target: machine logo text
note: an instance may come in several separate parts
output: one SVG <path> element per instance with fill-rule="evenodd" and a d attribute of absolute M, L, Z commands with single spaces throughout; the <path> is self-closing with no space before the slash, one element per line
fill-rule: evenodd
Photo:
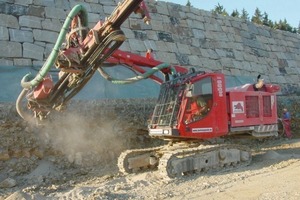
<path fill-rule="evenodd" d="M 218 95 L 219 97 L 223 97 L 224 96 L 223 92 L 224 94 L 223 87 L 223 82 L 221 78 L 219 76 L 217 79 L 217 87 Z"/>
<path fill-rule="evenodd" d="M 208 128 L 194 128 L 192 129 L 192 133 L 206 133 L 211 132 L 214 130 L 210 127 L 206 127 Z"/>

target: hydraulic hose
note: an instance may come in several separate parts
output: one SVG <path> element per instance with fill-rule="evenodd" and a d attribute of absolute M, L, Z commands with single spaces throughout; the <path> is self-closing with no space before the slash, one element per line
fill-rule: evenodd
<path fill-rule="evenodd" d="M 28 91 L 28 89 L 23 89 L 17 99 L 16 104 L 16 110 L 19 115 L 25 120 L 29 122 L 34 122 L 33 116 L 32 118 L 29 114 L 28 114 L 23 111 L 22 106 L 22 100 L 26 95 Z"/>
<path fill-rule="evenodd" d="M 161 64 L 142 74 L 131 78 L 125 79 L 120 79 L 114 78 L 109 75 L 100 67 L 98 69 L 99 73 L 107 80 L 115 84 L 128 84 L 132 83 L 145 79 L 149 78 L 152 75 L 158 71 L 162 70 L 162 69 L 170 67 L 170 65 L 166 63 L 162 63 L 164 64 Z"/>
<path fill-rule="evenodd" d="M 46 61 L 34 79 L 32 79 L 32 75 L 30 73 L 25 75 L 22 79 L 21 82 L 21 87 L 29 89 L 38 85 L 44 78 L 47 74 L 57 58 L 59 51 L 60 48 L 65 39 L 66 35 L 68 31 L 73 18 L 80 13 L 80 17 L 82 20 L 82 25 L 86 27 L 88 26 L 88 21 L 87 12 L 83 5 L 75 5 L 68 15 L 66 19 L 60 32 L 54 47 Z"/>

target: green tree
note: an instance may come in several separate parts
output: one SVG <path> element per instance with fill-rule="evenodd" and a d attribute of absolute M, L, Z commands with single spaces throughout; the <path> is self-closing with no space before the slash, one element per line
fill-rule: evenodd
<path fill-rule="evenodd" d="M 270 20 L 268 19 L 268 15 L 265 11 L 264 13 L 263 16 L 262 20 L 263 18 L 262 23 L 262 24 L 266 26 L 270 26 Z"/>
<path fill-rule="evenodd" d="M 216 5 L 215 8 L 213 11 L 212 9 L 212 13 L 217 14 L 223 15 L 224 16 L 228 16 L 228 14 L 226 10 L 225 10 L 223 6 L 222 6 L 218 3 L 217 7 Z"/>
<path fill-rule="evenodd" d="M 267 13 L 265 12 L 264 11 L 263 15 L 259 9 L 260 8 L 256 8 L 255 12 L 251 19 L 251 22 L 262 25 L 268 26 L 274 29 L 278 29 L 284 31 L 288 31 L 294 33 L 300 34 L 300 21 L 298 27 L 299 28 L 295 28 L 290 25 L 287 21 L 286 19 L 282 20 L 281 20 L 278 22 L 270 20 Z M 245 20 L 249 20 L 249 15 L 247 11 L 243 8 L 241 14 L 239 13 L 237 9 L 233 10 L 231 16 L 236 17 L 238 17 Z M 223 6 L 221 6 L 218 2 L 218 4 L 212 11 L 212 13 L 217 14 L 219 14 L 224 16 L 228 16 L 228 14 Z"/>
<path fill-rule="evenodd" d="M 239 17 L 240 14 L 239 13 L 237 9 L 236 9 L 232 12 L 231 16 L 234 17 Z"/>
<path fill-rule="evenodd" d="M 269 22 L 269 27 L 274 28 L 274 22 L 270 20 L 269 20 L 268 24 Z"/>
<path fill-rule="evenodd" d="M 275 29 L 277 29 L 285 31 L 293 32 L 293 28 L 288 23 L 286 19 L 282 20 L 278 20 L 280 21 L 277 23 L 275 21 Z"/>
<path fill-rule="evenodd" d="M 263 24 L 262 20 L 262 16 L 261 12 L 257 7 L 254 14 L 254 16 L 252 16 L 251 21 L 254 23 L 259 24 Z"/>
<path fill-rule="evenodd" d="M 186 4 L 186 6 L 191 7 L 191 4 L 190 0 L 188 0 Z"/>
<path fill-rule="evenodd" d="M 242 11 L 241 18 L 247 20 L 249 20 L 249 15 L 247 11 L 243 8 Z"/>
<path fill-rule="evenodd" d="M 292 28 L 292 33 L 297 33 L 298 32 L 297 28 L 293 27 L 295 28 Z"/>

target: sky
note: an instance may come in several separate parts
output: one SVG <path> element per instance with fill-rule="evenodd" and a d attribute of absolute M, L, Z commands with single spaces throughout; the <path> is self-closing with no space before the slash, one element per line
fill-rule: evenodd
<path fill-rule="evenodd" d="M 253 16 L 256 8 L 260 10 L 262 14 L 265 12 L 268 14 L 268 18 L 273 22 L 286 19 L 289 24 L 293 27 L 298 28 L 300 19 L 300 0 L 190 0 L 190 2 L 193 7 L 205 10 L 210 11 L 214 9 L 218 3 L 226 10 L 229 15 L 231 14 L 233 10 L 237 9 L 241 13 L 243 7 L 248 13 L 250 18 Z M 160 0 L 165 1 L 183 5 L 187 5 L 186 4 L 188 0 Z"/>

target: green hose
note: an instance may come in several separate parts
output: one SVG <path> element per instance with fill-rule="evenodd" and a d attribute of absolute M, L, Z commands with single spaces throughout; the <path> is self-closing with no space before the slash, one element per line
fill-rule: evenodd
<path fill-rule="evenodd" d="M 132 83 L 145 79 L 149 78 L 152 75 L 158 71 L 162 70 L 162 69 L 170 67 L 170 64 L 164 63 L 157 66 L 152 68 L 152 69 L 148 71 L 143 74 L 130 78 L 121 80 L 119 79 L 113 78 L 106 73 L 102 68 L 98 68 L 98 70 L 103 77 L 107 80 L 110 81 L 115 84 L 128 84 Z"/>
<path fill-rule="evenodd" d="M 75 5 L 68 15 L 59 34 L 58 38 L 53 49 L 50 54 L 45 63 L 40 70 L 34 79 L 32 79 L 32 75 L 30 73 L 25 75 L 22 79 L 21 82 L 21 87 L 29 89 L 36 86 L 42 81 L 49 71 L 50 69 L 53 65 L 58 55 L 59 51 L 60 48 L 65 39 L 66 35 L 68 31 L 73 18 L 79 13 L 81 12 L 80 16 L 83 21 L 82 20 L 82 25 L 86 27 L 88 26 L 88 21 L 87 12 L 83 5 Z"/>

